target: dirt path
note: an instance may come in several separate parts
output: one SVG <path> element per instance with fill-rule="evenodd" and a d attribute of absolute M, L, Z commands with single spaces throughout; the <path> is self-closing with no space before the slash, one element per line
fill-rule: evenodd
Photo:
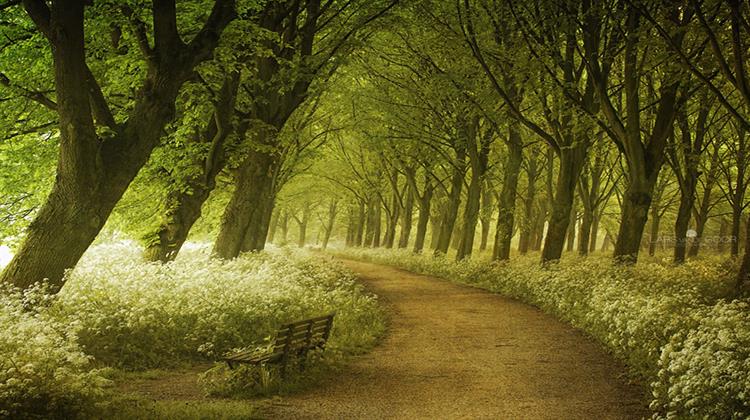
<path fill-rule="evenodd" d="M 268 418 L 315 419 L 578 419 L 639 418 L 647 414 L 642 389 L 626 383 L 623 367 L 583 334 L 530 306 L 473 288 L 459 286 L 445 281 L 368 263 L 345 261 L 346 265 L 361 275 L 362 281 L 383 299 L 390 310 L 391 322 L 388 334 L 383 343 L 367 355 L 357 358 L 339 376 L 328 379 L 309 391 L 287 397 L 266 409 Z"/>

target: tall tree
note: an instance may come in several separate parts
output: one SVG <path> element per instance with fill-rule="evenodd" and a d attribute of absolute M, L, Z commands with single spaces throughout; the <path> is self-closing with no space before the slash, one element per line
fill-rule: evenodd
<path fill-rule="evenodd" d="M 41 0 L 24 0 L 23 5 L 39 32 L 47 39 L 53 54 L 56 98 L 60 134 L 60 151 L 56 178 L 49 196 L 29 228 L 25 239 L 11 262 L 4 270 L 0 281 L 24 288 L 46 279 L 54 292 L 63 287 L 65 270 L 74 266 L 102 228 L 118 201 L 160 140 L 163 128 L 173 118 L 175 100 L 183 84 L 194 76 L 194 67 L 210 58 L 223 30 L 235 17 L 234 0 L 217 0 L 205 24 L 188 43 L 184 41 L 178 30 L 175 1 L 154 0 L 151 9 L 153 20 L 153 46 L 149 43 L 146 26 L 131 9 L 125 9 L 134 24 L 133 30 L 147 65 L 146 73 L 131 109 L 122 121 L 117 122 L 106 97 L 87 63 L 85 44 L 84 15 L 85 1 L 56 1 L 49 5 Z"/>

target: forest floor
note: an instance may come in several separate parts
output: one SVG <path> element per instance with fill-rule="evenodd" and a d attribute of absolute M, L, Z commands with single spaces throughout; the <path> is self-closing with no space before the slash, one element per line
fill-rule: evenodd
<path fill-rule="evenodd" d="M 315 419 L 373 419 L 380 418 L 439 419 L 476 418 L 539 419 L 627 419 L 648 416 L 644 388 L 627 381 L 626 368 L 583 333 L 526 304 L 478 289 L 381 265 L 343 260 L 382 301 L 390 318 L 387 335 L 377 347 L 368 354 L 352 358 L 345 368 L 296 394 L 252 402 L 252 418 Z M 135 393 L 154 400 L 209 402 L 201 393 L 196 382 L 198 372 L 197 368 L 130 380 L 121 386 L 122 391 Z"/>
<path fill-rule="evenodd" d="M 625 368 L 583 333 L 528 305 L 477 289 L 389 267 L 362 262 L 344 261 L 374 293 L 380 296 L 390 315 L 389 330 L 382 343 L 371 352 L 355 359 L 338 376 L 326 378 L 317 386 L 267 406 L 262 411 L 267 418 L 318 419 L 428 418 L 433 419 L 478 418 L 533 419 L 593 419 L 640 418 L 648 415 L 644 388 L 628 382 Z"/>

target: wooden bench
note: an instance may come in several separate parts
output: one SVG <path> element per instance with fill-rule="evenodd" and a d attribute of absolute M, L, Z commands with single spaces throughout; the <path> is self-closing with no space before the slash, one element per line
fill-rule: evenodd
<path fill-rule="evenodd" d="M 288 362 L 293 358 L 304 358 L 310 350 L 318 349 L 323 350 L 329 337 L 333 321 L 334 313 L 327 315 L 286 324 L 278 329 L 271 345 L 267 348 L 259 350 L 246 350 L 227 355 L 222 360 L 226 361 L 230 368 L 234 368 L 235 364 L 245 363 L 254 365 L 267 364 L 280 364 L 284 373 Z"/>

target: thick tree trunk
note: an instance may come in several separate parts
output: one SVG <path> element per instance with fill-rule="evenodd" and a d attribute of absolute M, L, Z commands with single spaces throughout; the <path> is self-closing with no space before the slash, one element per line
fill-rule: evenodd
<path fill-rule="evenodd" d="M 554 199 L 551 210 L 549 223 L 542 253 L 542 263 L 558 260 L 561 257 L 570 220 L 571 211 L 575 196 L 576 185 L 582 169 L 585 158 L 585 148 L 579 146 L 572 148 L 565 148 L 561 150 L 559 171 Z"/>
<path fill-rule="evenodd" d="M 482 137 L 477 148 L 476 142 L 478 137 L 478 120 L 474 120 L 467 131 L 468 153 L 472 174 L 467 193 L 467 200 L 464 212 L 462 228 L 462 232 L 457 250 L 456 260 L 459 261 L 470 257 L 473 251 L 476 230 L 476 226 L 479 220 L 482 191 L 485 175 L 488 168 L 489 148 L 493 133 L 489 131 Z"/>
<path fill-rule="evenodd" d="M 215 109 L 198 141 L 210 145 L 208 153 L 201 161 L 194 164 L 201 172 L 182 180 L 182 184 L 187 185 L 188 190 L 182 188 L 168 192 L 165 203 L 165 211 L 161 224 L 149 239 L 144 255 L 146 260 L 166 262 L 175 259 L 194 224 L 201 216 L 201 208 L 216 185 L 216 177 L 223 169 L 226 163 L 225 142 L 232 130 L 231 123 L 240 74 L 236 72 L 226 77 L 216 102 Z M 242 127 L 243 131 L 248 127 Z"/>
<path fill-rule="evenodd" d="M 464 182 L 466 163 L 466 149 L 462 146 L 456 147 L 456 160 L 455 158 L 451 187 L 445 212 L 441 222 L 435 255 L 445 255 L 448 251 L 457 218 L 461 200 L 461 194 Z"/>
<path fill-rule="evenodd" d="M 413 211 L 415 195 L 414 191 L 411 186 L 407 184 L 406 188 L 404 206 L 401 223 L 401 230 L 398 244 L 398 248 L 407 248 L 409 241 L 412 227 Z"/>
<path fill-rule="evenodd" d="M 643 179 L 635 179 L 631 172 L 631 179 L 625 194 L 622 206 L 621 215 L 621 221 L 615 245 L 614 257 L 617 261 L 627 263 L 635 263 L 638 255 L 645 225 L 648 219 L 648 214 L 652 198 L 653 182 Z"/>
<path fill-rule="evenodd" d="M 455 259 L 459 261 L 472 256 L 476 227 L 479 217 L 481 194 L 481 189 L 483 174 L 478 165 L 472 164 L 472 174 L 467 193 L 467 197 L 464 212 L 462 232 Z"/>
<path fill-rule="evenodd" d="M 268 226 L 267 222 L 273 209 L 273 205 L 276 189 L 275 183 L 279 166 L 279 158 L 275 154 L 253 150 L 241 165 L 238 172 L 235 190 L 225 210 L 221 221 L 220 230 L 214 245 L 213 255 L 219 258 L 226 259 L 236 258 L 242 250 L 249 251 L 262 250 L 264 245 Z"/>
<path fill-rule="evenodd" d="M 84 45 L 84 2 L 38 2 L 41 6 L 27 10 L 33 21 L 51 44 L 60 132 L 60 150 L 56 178 L 49 196 L 32 223 L 19 249 L 0 277 L 0 281 L 24 289 L 45 280 L 54 294 L 63 286 L 65 270 L 73 268 L 100 231 L 114 208 L 159 141 L 164 128 L 174 115 L 174 103 L 183 83 L 191 77 L 194 67 L 209 57 L 223 29 L 234 17 L 234 1 L 220 1 L 215 4 L 211 17 L 196 41 L 201 44 L 178 45 L 177 27 L 167 24 L 175 18 L 173 9 L 154 6 L 155 44 L 143 88 L 137 94 L 135 104 L 124 123 L 116 124 L 99 87 L 87 66 Z M 96 116 L 97 122 L 109 127 L 115 135 L 109 139 L 98 138 L 92 115 Z"/>
<path fill-rule="evenodd" d="M 498 261 L 508 260 L 510 256 L 511 243 L 514 227 L 514 221 L 519 174 L 523 158 L 523 145 L 518 123 L 511 122 L 509 128 L 509 135 L 507 143 L 508 153 L 504 170 L 503 185 L 498 200 L 498 217 L 492 259 Z"/>
<path fill-rule="evenodd" d="M 694 203 L 695 193 L 695 184 L 692 184 L 692 188 L 682 191 L 681 197 L 674 228 L 675 236 L 675 241 L 673 261 L 674 263 L 679 264 L 684 263 L 688 246 L 687 233 Z"/>

